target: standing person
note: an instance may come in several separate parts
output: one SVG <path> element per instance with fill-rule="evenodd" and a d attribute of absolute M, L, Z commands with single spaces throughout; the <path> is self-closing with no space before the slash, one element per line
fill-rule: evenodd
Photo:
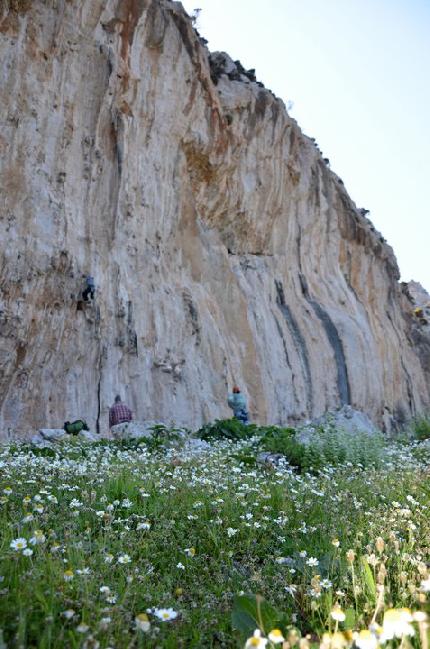
<path fill-rule="evenodd" d="M 121 400 L 120 395 L 116 395 L 114 405 L 110 408 L 109 413 L 109 428 L 117 424 L 129 422 L 133 420 L 131 409 L 125 404 Z"/>
<path fill-rule="evenodd" d="M 229 407 L 233 410 L 234 417 L 240 421 L 245 424 L 249 424 L 249 416 L 247 407 L 247 403 L 245 398 L 241 392 L 238 386 L 234 386 L 232 392 L 228 396 L 228 403 Z"/>

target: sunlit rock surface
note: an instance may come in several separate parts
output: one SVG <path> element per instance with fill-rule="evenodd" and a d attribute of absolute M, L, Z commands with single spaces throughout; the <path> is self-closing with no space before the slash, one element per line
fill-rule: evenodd
<path fill-rule="evenodd" d="M 396 261 L 390 247 L 350 199 L 340 178 L 331 172 L 314 143 L 288 115 L 282 101 L 255 81 L 255 77 L 218 52 L 209 63 L 209 53 L 179 3 L 157 0 L 1 0 L 0 5 L 0 303 L 1 431 L 3 436 L 61 425 L 65 420 L 83 417 L 93 430 L 105 431 L 113 398 L 118 391 L 141 420 L 154 419 L 194 427 L 213 418 L 231 416 L 226 401 L 227 387 L 238 382 L 249 399 L 251 418 L 262 423 L 291 423 L 322 414 L 326 410 L 349 402 L 381 425 L 384 414 L 400 421 L 429 406 L 428 363 L 418 351 L 428 347 L 425 331 L 411 336 L 414 323 L 408 299 L 401 292 Z M 96 299 L 90 306 L 80 301 L 88 273 L 96 280 Z"/>

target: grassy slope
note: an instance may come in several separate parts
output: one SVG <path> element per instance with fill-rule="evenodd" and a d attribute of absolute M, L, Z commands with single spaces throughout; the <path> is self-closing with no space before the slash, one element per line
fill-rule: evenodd
<path fill-rule="evenodd" d="M 420 583 L 426 576 L 430 542 L 428 468 L 424 457 L 415 460 L 408 447 L 393 449 L 383 468 L 364 470 L 350 466 L 328 469 L 316 475 L 295 473 L 290 469 L 270 470 L 241 463 L 240 458 L 249 456 L 249 442 L 214 444 L 211 450 L 198 458 L 171 451 L 161 457 L 144 449 L 124 450 L 114 443 L 84 448 L 70 445 L 57 457 L 35 457 L 26 449 L 4 449 L 0 456 L 0 537 L 0 628 L 8 645 L 26 647 L 125 647 L 242 647 L 244 637 L 231 629 L 232 598 L 240 592 L 263 594 L 304 632 L 321 633 L 325 628 L 333 602 L 355 611 L 357 626 L 369 623 L 374 606 L 374 594 L 361 558 L 369 555 L 373 579 L 386 582 L 386 605 L 403 606 L 415 604 Z M 145 633 L 136 629 L 135 616 L 153 607 L 172 607 L 179 615 L 174 621 L 162 622 L 150 613 L 151 629 Z M 9 547 L 12 539 L 23 537 L 34 552 L 30 557 Z M 352 565 L 345 557 L 350 548 L 358 555 Z M 374 547 L 379 536 L 386 546 L 381 552 Z M 150 530 L 136 529 L 140 523 L 150 523 Z M 74 572 L 70 582 L 64 576 L 68 569 Z M 195 548 L 195 556 L 188 556 L 184 549 Z M 117 561 L 126 553 L 131 563 Z M 63 612 L 73 610 L 68 620 Z"/>

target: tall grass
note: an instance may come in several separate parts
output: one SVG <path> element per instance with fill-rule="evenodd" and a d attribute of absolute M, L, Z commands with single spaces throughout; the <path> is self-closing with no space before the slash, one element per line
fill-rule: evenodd
<path fill-rule="evenodd" d="M 310 473 L 303 466 L 300 474 L 289 466 L 271 470 L 244 462 L 240 458 L 259 451 L 254 440 L 218 441 L 199 453 L 169 447 L 162 454 L 143 445 L 128 449 L 116 442 L 83 447 L 72 441 L 49 456 L 34 453 L 27 447 L 4 447 L 0 453 L 0 628 L 7 647 L 116 647 L 243 647 L 248 631 L 230 617 L 238 597 L 258 594 L 268 600 L 275 611 L 281 611 L 282 634 L 292 625 L 316 638 L 328 629 L 332 607 L 337 601 L 355 629 L 370 624 L 376 606 L 373 585 L 384 585 L 384 598 L 377 620 L 381 624 L 384 607 L 426 607 L 430 529 L 428 463 L 416 453 L 416 445 L 382 449 L 379 466 L 345 464 L 349 457 L 362 458 L 362 448 L 343 458 L 340 466 L 326 465 L 319 471 Z M 338 444 L 331 435 L 321 442 L 326 460 L 339 455 Z"/>

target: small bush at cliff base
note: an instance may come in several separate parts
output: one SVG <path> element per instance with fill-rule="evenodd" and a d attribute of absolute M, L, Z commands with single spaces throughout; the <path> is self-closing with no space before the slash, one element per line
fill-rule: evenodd
<path fill-rule="evenodd" d="M 317 468 L 324 466 L 325 464 L 332 465 L 337 465 L 345 463 L 349 463 L 355 466 L 370 467 L 375 467 L 380 466 L 384 450 L 384 439 L 382 433 L 374 433 L 370 435 L 366 432 L 358 431 L 352 432 L 330 426 L 324 427 L 317 427 L 311 435 L 309 439 L 308 449 L 312 449 L 312 454 L 315 460 L 321 459 L 319 463 L 307 465 Z"/>
<path fill-rule="evenodd" d="M 413 421 L 412 425 L 412 429 L 414 434 L 417 439 L 421 441 L 430 438 L 430 420 L 427 418 L 418 418 Z"/>
<path fill-rule="evenodd" d="M 249 439 L 250 438 L 257 434 L 258 427 L 252 424 L 245 425 L 237 419 L 233 418 L 228 420 L 217 420 L 202 427 L 196 434 L 198 436 L 202 439 L 207 441 L 224 439 L 235 440 Z"/>
<path fill-rule="evenodd" d="M 312 469 L 317 470 L 329 465 L 336 466 L 347 462 L 364 467 L 380 465 L 384 446 L 384 441 L 381 434 L 370 435 L 358 431 L 353 433 L 329 426 L 327 427 L 317 427 L 303 433 L 297 432 L 290 428 L 273 429 L 262 437 L 260 445 L 265 451 L 285 455 L 290 464 L 304 470 Z"/>
<path fill-rule="evenodd" d="M 218 420 L 203 427 L 196 433 L 201 439 L 212 442 L 219 440 L 243 441 L 249 440 L 261 450 L 285 456 L 289 464 L 302 470 L 319 470 L 328 465 L 336 466 L 347 463 L 364 467 L 379 466 L 383 455 L 384 441 L 382 434 L 376 433 L 371 435 L 359 431 L 352 433 L 330 425 L 311 428 L 305 431 L 298 431 L 289 427 L 246 425 L 233 418 L 229 420 Z"/>

